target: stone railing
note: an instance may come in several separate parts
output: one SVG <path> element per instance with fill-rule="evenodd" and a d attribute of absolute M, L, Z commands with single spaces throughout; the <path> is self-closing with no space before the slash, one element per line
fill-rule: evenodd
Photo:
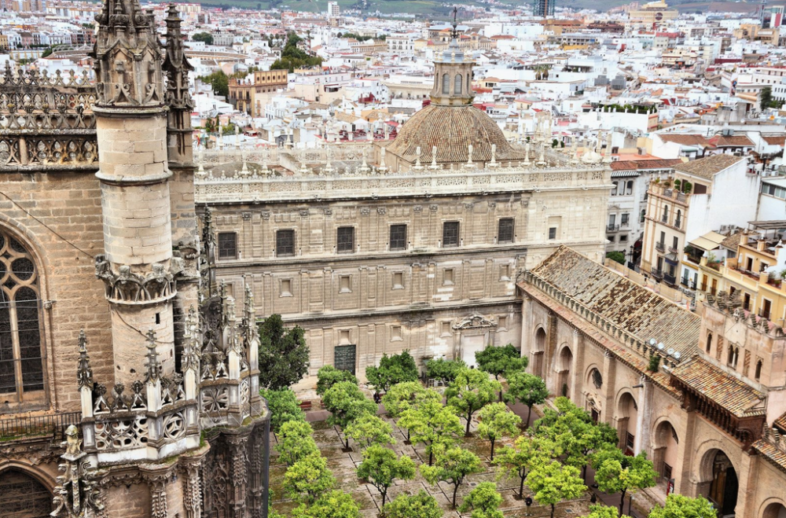
<path fill-rule="evenodd" d="M 309 199 L 321 198 L 326 199 L 343 197 L 365 193 L 375 197 L 398 196 L 403 194 L 422 195 L 445 195 L 459 193 L 492 192 L 516 192 L 532 190 L 552 190 L 581 187 L 604 188 L 611 186 L 609 169 L 603 165 L 540 168 L 522 162 L 490 167 L 465 167 L 455 169 L 420 167 L 406 173 L 386 174 L 377 169 L 364 165 L 347 174 L 341 174 L 336 171 L 330 174 L 299 174 L 293 177 L 274 177 L 269 174 L 252 173 L 245 169 L 228 176 L 215 177 L 203 171 L 197 173 L 195 181 L 196 200 L 200 203 L 258 201 L 285 201 L 298 198 Z"/>
<path fill-rule="evenodd" d="M 4 75 L 0 75 L 0 171 L 4 169 L 75 168 L 97 168 L 98 153 L 95 134 L 96 120 L 91 108 L 96 101 L 95 88 L 86 70 L 81 76 L 72 72 L 64 75 L 58 71 L 53 75 L 32 71 L 15 74 L 7 67 Z"/>
<path fill-rule="evenodd" d="M 156 350 L 155 334 L 151 331 L 148 335 L 147 371 L 144 380 L 133 381 L 129 391 L 123 384 L 117 383 L 108 395 L 106 385 L 93 382 L 84 333 L 80 333 L 78 379 L 82 410 L 82 429 L 85 451 L 97 454 L 102 462 L 160 459 L 198 446 L 200 441 L 198 415 L 198 365 L 193 362 L 185 362 L 183 375 L 176 373 L 166 376 L 162 374 Z"/>

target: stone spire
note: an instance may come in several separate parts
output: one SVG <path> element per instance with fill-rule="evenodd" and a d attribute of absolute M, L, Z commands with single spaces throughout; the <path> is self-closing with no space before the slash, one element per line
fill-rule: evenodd
<path fill-rule="evenodd" d="M 96 86 L 98 98 L 96 108 L 147 108 L 162 107 L 163 95 L 163 86 L 161 64 L 161 51 L 155 28 L 153 10 L 143 11 L 140 6 L 138 0 L 106 0 L 100 14 L 95 18 L 99 26 L 96 41 L 92 55 L 95 59 L 96 75 Z"/>
<path fill-rule="evenodd" d="M 167 28 L 163 69 L 166 74 L 167 81 L 165 97 L 165 103 L 169 109 L 167 125 L 168 139 L 168 158 L 170 163 L 189 164 L 193 163 L 191 112 L 194 106 L 194 102 L 189 93 L 189 86 L 188 73 L 194 69 L 187 59 L 185 55 L 181 30 L 181 20 L 175 4 L 170 4 L 168 8 L 168 15 L 165 21 Z"/>

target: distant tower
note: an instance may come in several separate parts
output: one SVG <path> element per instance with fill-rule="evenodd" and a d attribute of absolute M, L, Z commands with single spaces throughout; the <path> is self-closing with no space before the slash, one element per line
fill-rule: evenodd
<path fill-rule="evenodd" d="M 543 17 L 554 16 L 555 0 L 534 0 L 534 15 L 536 16 Z"/>
<path fill-rule="evenodd" d="M 340 10 L 338 2 L 328 2 L 327 13 L 329 17 L 334 18 L 338 17 L 340 13 Z"/>
<path fill-rule="evenodd" d="M 434 84 L 430 96 L 433 104 L 450 106 L 462 106 L 470 104 L 473 96 L 471 89 L 474 62 L 470 59 L 465 59 L 464 53 L 458 44 L 458 35 L 456 18 L 458 10 L 454 7 L 453 13 L 454 17 L 451 42 L 446 50 L 442 54 L 441 60 L 438 56 L 434 61 L 435 69 L 435 75 Z"/>

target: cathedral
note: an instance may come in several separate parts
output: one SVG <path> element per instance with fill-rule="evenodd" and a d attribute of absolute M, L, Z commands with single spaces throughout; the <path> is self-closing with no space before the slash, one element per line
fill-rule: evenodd
<path fill-rule="evenodd" d="M 603 260 L 606 240 L 605 213 L 611 185 L 610 149 L 601 138 L 580 155 L 577 148 L 553 149 L 550 114 L 540 114 L 536 133 L 510 143 L 494 120 L 472 105 L 473 64 L 454 40 L 437 59 L 430 103 L 405 123 L 394 140 L 355 141 L 308 149 L 290 146 L 250 151 L 232 149 L 200 151 L 195 178 L 197 211 L 210 213 L 217 233 L 216 272 L 232 296 L 239 300 L 247 292 L 253 295 L 259 316 L 280 313 L 286 323 L 299 325 L 306 330 L 312 375 L 325 364 L 361 374 L 384 355 L 409 350 L 421 366 L 430 358 L 460 358 L 474 366 L 474 353 L 488 345 L 520 344 L 521 310 L 515 283 L 521 270 L 538 264 L 561 245 L 568 245 L 597 261 Z"/>
<path fill-rule="evenodd" d="M 191 67 L 184 55 L 178 11 L 169 7 L 164 46 L 160 41 L 152 11 L 143 11 L 137 0 L 106 0 L 97 19 L 98 32 L 94 51 L 95 81 L 85 76 L 14 71 L 8 66 L 0 80 L 0 401 L 0 515 L 13 518 L 64 517 L 149 518 L 266 517 L 269 416 L 258 386 L 256 311 L 251 290 L 238 303 L 215 278 L 218 244 L 210 221 L 197 225 L 188 72 Z"/>

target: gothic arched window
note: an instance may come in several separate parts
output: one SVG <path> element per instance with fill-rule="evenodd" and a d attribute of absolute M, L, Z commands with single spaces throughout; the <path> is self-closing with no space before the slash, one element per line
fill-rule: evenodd
<path fill-rule="evenodd" d="M 454 94 L 458 95 L 462 93 L 462 76 L 461 74 L 457 74 L 454 79 Z"/>
<path fill-rule="evenodd" d="M 0 399 L 7 399 L 11 394 L 17 403 L 37 399 L 43 394 L 44 386 L 39 295 L 38 273 L 32 256 L 21 243 L 0 229 L 0 395 Z M 40 393 L 37 397 L 32 394 L 36 392 Z"/>
<path fill-rule="evenodd" d="M 446 94 L 445 95 L 449 94 L 449 86 L 450 88 L 449 79 L 449 75 L 445 73 L 442 77 L 442 94 Z"/>

